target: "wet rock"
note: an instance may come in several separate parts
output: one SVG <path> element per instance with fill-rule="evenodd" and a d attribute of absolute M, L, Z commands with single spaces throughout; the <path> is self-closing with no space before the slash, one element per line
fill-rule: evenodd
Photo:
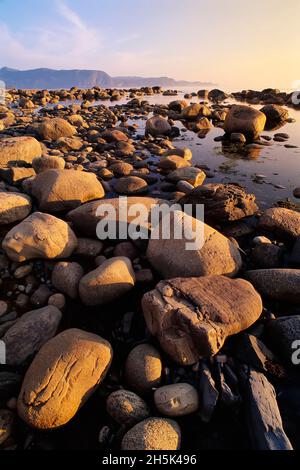
<path fill-rule="evenodd" d="M 143 179 L 139 177 L 135 176 L 128 176 L 130 177 L 125 177 L 121 178 L 116 182 L 114 187 L 115 191 L 119 194 L 128 195 L 141 194 L 147 192 L 148 188 L 148 186 L 147 182 Z"/>
<path fill-rule="evenodd" d="M 269 231 L 276 234 L 280 236 L 289 237 L 296 237 L 300 236 L 300 213 L 289 209 L 276 207 L 277 208 L 273 208 L 267 209 L 259 219 L 259 228 Z"/>
<path fill-rule="evenodd" d="M 75 300 L 78 296 L 79 283 L 84 274 L 84 271 L 80 264 L 73 262 L 60 262 L 55 265 L 52 274 L 52 283 L 55 288 L 59 291 L 65 294 L 71 298 Z"/>
<path fill-rule="evenodd" d="M 266 124 L 268 125 L 266 126 L 272 126 L 275 124 L 281 123 L 285 121 L 289 118 L 289 114 L 288 110 L 278 105 L 274 104 L 268 104 L 263 107 L 260 111 L 266 115 L 267 120 Z"/>
<path fill-rule="evenodd" d="M 21 137 L 17 137 L 5 138 L 0 140 L 0 167 L 4 167 L 11 164 L 18 162 L 31 163 L 35 157 L 40 157 L 42 153 L 41 145 L 36 139 L 32 137 L 23 136 Z"/>
<path fill-rule="evenodd" d="M 131 451 L 140 451 L 165 450 L 163 451 L 172 450 L 179 450 L 181 443 L 181 432 L 178 424 L 174 421 L 168 419 L 156 418 L 148 418 L 135 426 L 129 431 L 125 435 L 122 441 L 122 445 L 121 446 L 122 450 Z"/>
<path fill-rule="evenodd" d="M 300 187 L 296 188 L 295 188 L 293 192 L 294 197 L 296 198 L 300 198 Z"/>
<path fill-rule="evenodd" d="M 197 390 L 189 384 L 185 383 L 180 383 L 178 384 L 168 385 L 157 389 L 154 394 L 154 399 L 156 407 L 161 414 L 171 417 L 175 417 L 184 416 L 194 413 L 198 410 L 199 404 L 199 398 Z"/>
<path fill-rule="evenodd" d="M 62 317 L 61 313 L 56 307 L 48 306 L 47 307 L 29 312 L 23 315 L 6 333 L 2 338 L 2 340 L 6 346 L 6 361 L 7 365 L 21 365 L 34 354 L 39 351 L 42 346 L 51 338 L 55 335 Z"/>
<path fill-rule="evenodd" d="M 183 365 L 190 365 L 196 363 L 200 358 L 216 354 L 222 347 L 227 337 L 238 333 L 246 329 L 258 320 L 262 312 L 262 302 L 259 295 L 248 281 L 240 279 L 231 280 L 223 276 L 209 276 L 198 278 L 179 278 L 160 282 L 154 290 L 144 295 L 142 305 L 145 319 L 150 333 L 157 338 L 163 350 L 176 362 Z"/>
<path fill-rule="evenodd" d="M 179 168 L 191 167 L 191 163 L 183 158 L 179 156 L 175 155 L 171 155 L 161 158 L 158 164 L 158 167 L 164 170 L 175 170 Z"/>
<path fill-rule="evenodd" d="M 150 239 L 147 251 L 147 258 L 151 265 L 166 279 L 176 277 L 180 277 L 203 276 L 215 274 L 225 274 L 229 276 L 234 276 L 241 268 L 242 262 L 239 250 L 230 240 L 214 229 L 200 221 L 180 211 L 176 211 L 162 217 L 158 226 L 155 230 L 155 234 Z M 170 229 L 170 237 L 167 239 L 162 238 L 162 229 L 167 222 Z M 175 233 L 182 233 L 182 226 L 185 225 L 185 231 L 180 239 L 175 237 Z M 196 241 L 196 234 L 198 243 L 187 248 L 187 244 Z M 203 239 L 200 237 L 203 232 Z"/>
<path fill-rule="evenodd" d="M 31 204 L 31 200 L 28 196 L 17 193 L 7 192 L 0 192 L 0 225 L 10 224 L 21 221 L 27 217 L 31 211 L 32 206 Z"/>
<path fill-rule="evenodd" d="M 62 137 L 71 137 L 76 134 L 76 128 L 67 121 L 61 118 L 57 117 L 56 118 L 48 119 L 44 120 L 37 128 L 37 132 L 40 138 L 43 140 L 55 141 Z"/>
<path fill-rule="evenodd" d="M 100 267 L 84 276 L 80 281 L 79 288 L 80 297 L 83 303 L 90 306 L 107 304 L 128 293 L 135 286 L 135 277 L 131 262 L 128 258 L 122 257 L 116 257 L 102 263 Z"/>
<path fill-rule="evenodd" d="M 65 167 L 65 162 L 63 158 L 49 155 L 45 156 L 39 157 L 33 160 L 32 165 L 34 169 L 37 174 L 41 173 L 50 169 L 64 169 Z"/>
<path fill-rule="evenodd" d="M 126 382 L 131 389 L 138 393 L 144 394 L 150 392 L 155 387 L 160 385 L 162 373 L 162 364 L 159 352 L 152 346 L 148 344 L 143 344 L 134 348 L 129 354 L 126 361 L 124 375 Z"/>
<path fill-rule="evenodd" d="M 245 135 L 248 139 L 253 139 L 257 138 L 264 129 L 266 122 L 266 117 L 264 114 L 257 110 L 248 106 L 242 105 L 233 105 L 230 109 L 227 115 L 225 120 L 224 127 L 225 132 L 229 134 L 236 133 L 241 133 Z"/>
<path fill-rule="evenodd" d="M 30 216 L 8 232 L 3 241 L 3 248 L 9 258 L 14 261 L 21 262 L 36 258 L 49 259 L 66 258 L 70 256 L 76 247 L 77 243 L 77 238 L 67 223 L 51 215 L 38 212 L 36 212 Z"/>
<path fill-rule="evenodd" d="M 171 126 L 166 119 L 161 116 L 159 116 L 155 115 L 146 122 L 145 134 L 147 135 L 151 135 L 155 137 L 162 135 L 170 135 L 172 129 Z"/>
<path fill-rule="evenodd" d="M 202 117 L 210 117 L 211 115 L 211 110 L 205 105 L 201 104 L 197 104 L 195 103 L 183 109 L 182 114 L 181 112 L 181 117 L 183 120 L 194 121 L 198 120 Z"/>
<path fill-rule="evenodd" d="M 106 408 L 109 415 L 119 424 L 123 424 L 127 426 L 131 426 L 147 418 L 150 414 L 149 409 L 145 401 L 133 392 L 126 390 L 119 390 L 109 395 L 106 404 Z"/>
<path fill-rule="evenodd" d="M 221 90 L 217 89 L 212 89 L 214 90 L 209 91 L 208 95 L 208 99 L 215 102 L 220 102 L 225 100 L 230 96 Z"/>
<path fill-rule="evenodd" d="M 231 142 L 238 143 L 246 143 L 246 136 L 245 138 L 244 134 L 235 132 L 236 133 L 231 133 L 230 138 Z"/>
<path fill-rule="evenodd" d="M 183 110 L 185 108 L 189 105 L 188 104 L 185 100 L 177 100 L 170 102 L 168 106 L 170 110 L 175 111 L 175 112 L 180 114 Z"/>
<path fill-rule="evenodd" d="M 261 269 L 259 270 L 248 271 L 246 274 L 250 281 L 262 295 L 269 297 L 274 300 L 285 301 L 289 303 L 299 303 L 300 299 L 300 270 L 296 269 Z"/>
<path fill-rule="evenodd" d="M 205 219 L 207 223 L 217 224 L 239 220 L 247 216 L 250 216 L 257 212 L 258 208 L 255 201 L 255 197 L 253 194 L 249 194 L 240 186 L 233 184 L 207 184 L 196 188 L 191 193 L 180 200 L 180 204 L 184 207 L 184 204 L 192 204 L 195 210 L 198 204 L 203 204 L 205 212 Z"/>
<path fill-rule="evenodd" d="M 95 199 L 101 199 L 105 195 L 103 187 L 94 174 L 90 173 L 81 172 L 73 170 L 49 170 L 39 174 L 33 182 L 32 189 L 33 196 L 37 198 L 39 203 L 39 208 L 44 211 L 53 212 L 59 212 L 73 209 L 84 203 L 88 202 Z"/>
<path fill-rule="evenodd" d="M 196 187 L 200 185 L 205 181 L 206 175 L 201 169 L 193 167 L 188 167 L 190 168 L 180 168 L 174 171 L 167 176 L 167 180 L 176 183 L 182 180 L 187 182 L 193 186 Z"/>
<path fill-rule="evenodd" d="M 193 156 L 192 151 L 188 148 L 173 148 L 175 149 L 170 149 L 163 153 L 162 157 L 166 157 L 175 155 L 180 157 L 184 159 L 185 160 L 189 161 L 191 160 Z"/>
<path fill-rule="evenodd" d="M 34 428 L 43 430 L 59 428 L 71 420 L 78 410 L 88 399 L 104 379 L 112 360 L 112 349 L 109 343 L 97 335 L 76 329 L 71 329 L 63 332 L 46 343 L 37 355 L 26 373 L 18 400 L 18 414 L 26 423 Z"/>

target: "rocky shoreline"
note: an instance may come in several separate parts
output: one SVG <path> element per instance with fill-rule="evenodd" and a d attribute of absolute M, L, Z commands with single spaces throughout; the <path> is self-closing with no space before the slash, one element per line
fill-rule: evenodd
<path fill-rule="evenodd" d="M 293 105 L 291 95 L 270 89 L 261 92 L 245 91 L 232 95 L 246 104 L 227 104 L 228 95 L 220 90 L 203 90 L 176 101 L 177 92 L 156 87 L 130 90 L 102 89 L 96 87 L 89 90 L 9 90 L 0 111 L 0 339 L 6 347 L 6 361 L 0 368 L 0 449 L 36 449 L 170 450 L 241 449 L 285 450 L 300 448 L 299 421 L 299 389 L 297 344 L 300 340 L 300 214 L 296 207 L 283 205 L 261 210 L 255 196 L 236 183 L 208 182 L 211 176 L 208 166 L 193 163 L 193 153 L 189 146 L 177 148 L 174 139 L 190 131 L 201 139 L 214 126 L 220 128 L 219 144 L 240 154 L 271 145 L 263 132 L 291 121 L 288 107 Z M 95 231 L 101 218 L 97 210 L 108 203 L 117 209 L 120 196 L 128 196 L 128 208 L 141 203 L 148 209 L 166 203 L 179 203 L 179 219 L 188 221 L 195 230 L 204 232 L 204 246 L 194 251 L 186 251 L 186 239 L 179 240 L 171 233 L 170 239 L 123 240 L 118 233 L 116 239 L 100 240 Z M 169 104 L 149 104 L 147 96 L 169 96 Z M 205 207 L 205 224 L 194 217 L 199 203 Z M 288 146 L 288 134 L 277 132 L 273 139 Z M 192 207 L 193 214 L 184 213 L 186 203 Z M 295 187 L 294 196 L 299 197 L 300 189 Z M 94 103 L 108 100 L 110 105 Z"/>

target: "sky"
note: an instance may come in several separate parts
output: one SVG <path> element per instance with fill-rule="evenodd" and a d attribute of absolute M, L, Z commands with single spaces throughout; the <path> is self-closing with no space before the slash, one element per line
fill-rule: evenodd
<path fill-rule="evenodd" d="M 168 76 L 176 79 L 214 82 L 224 89 L 231 91 L 249 88 L 277 87 L 283 89 L 289 89 L 300 82 L 300 26 L 300 0 L 253 0 L 246 2 L 237 0 L 0 0 L 0 65 L 24 70 L 41 67 L 64 69 L 74 68 L 103 70 L 111 75 Z"/>

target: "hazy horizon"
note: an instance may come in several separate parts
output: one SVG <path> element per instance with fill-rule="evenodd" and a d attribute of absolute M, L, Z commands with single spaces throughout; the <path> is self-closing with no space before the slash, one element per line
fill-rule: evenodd
<path fill-rule="evenodd" d="M 42 8 L 39 0 L 29 0 L 22 2 L 15 0 L 0 0 L 0 65 L 23 70 L 39 68 L 103 70 L 112 76 L 170 77 L 179 80 L 210 82 L 227 89 L 276 87 L 289 90 L 300 77 L 300 67 L 297 60 L 300 41 L 298 22 L 300 7 L 298 0 L 287 0 L 284 5 L 278 0 L 253 0 L 249 8 L 243 8 L 238 0 L 216 0 L 211 4 L 201 0 L 151 0 L 140 1 L 136 0 L 111 0 L 107 2 L 100 0 L 43 0 Z"/>

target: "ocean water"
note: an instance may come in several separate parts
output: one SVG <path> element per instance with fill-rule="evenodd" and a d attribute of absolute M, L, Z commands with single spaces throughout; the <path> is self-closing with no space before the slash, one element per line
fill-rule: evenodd
<path fill-rule="evenodd" d="M 245 152 L 242 147 L 233 151 L 221 142 L 214 142 L 215 137 L 222 136 L 225 132 L 220 128 L 216 127 L 210 130 L 203 138 L 199 138 L 197 134 L 189 131 L 181 132 L 181 136 L 173 140 L 174 145 L 180 147 L 189 147 L 193 152 L 193 163 L 209 166 L 211 177 L 206 182 L 238 183 L 255 195 L 259 204 L 262 209 L 269 207 L 278 201 L 288 200 L 297 205 L 300 201 L 293 197 L 293 191 L 296 187 L 300 187 L 300 110 L 288 108 L 290 117 L 296 120 L 292 123 L 286 123 L 281 127 L 271 131 L 264 131 L 263 135 L 271 136 L 271 145 Z M 196 88 L 185 88 L 178 91 L 178 96 L 170 96 L 156 95 L 142 97 L 151 104 L 162 104 L 166 105 L 171 101 L 184 98 L 185 93 L 197 92 Z M 93 106 L 101 105 L 112 106 L 125 104 L 130 98 L 126 97 L 119 101 L 105 101 L 93 102 Z M 289 139 L 285 142 L 277 142 L 272 139 L 277 132 L 283 132 L 289 134 Z M 145 120 L 138 119 L 133 122 L 139 126 L 138 133 L 144 133 Z M 285 144 L 297 145 L 299 148 L 286 148 Z M 199 97 L 194 97 L 187 102 L 199 102 Z M 228 99 L 224 104 L 238 103 L 232 99 Z M 182 123 L 178 120 L 175 125 L 183 129 Z M 75 102 L 62 102 L 66 106 Z M 263 105 L 256 105 L 253 107 L 260 109 Z M 258 174 L 265 178 L 257 178 Z"/>

